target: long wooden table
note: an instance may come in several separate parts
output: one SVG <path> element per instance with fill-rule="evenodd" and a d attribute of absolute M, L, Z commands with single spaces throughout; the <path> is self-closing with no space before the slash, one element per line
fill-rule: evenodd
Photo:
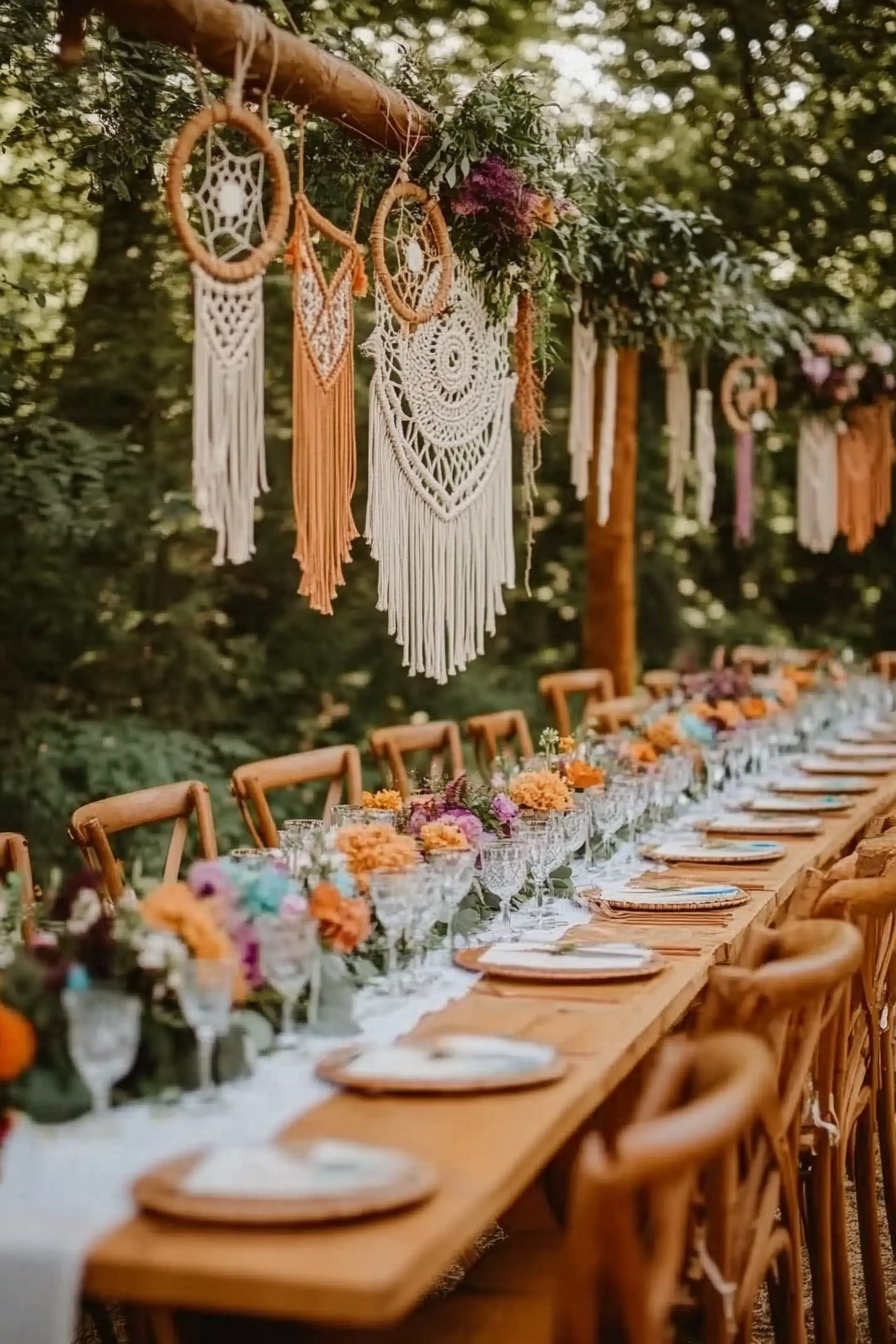
<path fill-rule="evenodd" d="M 786 840 L 787 856 L 757 873 L 752 867 L 706 868 L 706 880 L 743 880 L 759 887 L 725 927 L 701 932 L 701 949 L 693 954 L 670 957 L 668 968 L 652 980 L 595 987 L 579 1000 L 497 995 L 474 991 L 423 1021 L 416 1033 L 469 1030 L 514 1035 L 553 1044 L 568 1058 L 568 1072 L 556 1085 L 525 1092 L 451 1098 L 365 1097 L 341 1093 L 301 1118 L 285 1132 L 290 1139 L 337 1137 L 398 1147 L 435 1163 L 442 1174 L 438 1194 L 416 1210 L 363 1223 L 317 1230 L 259 1231 L 213 1229 L 138 1216 L 96 1244 L 86 1265 L 85 1293 L 141 1305 L 290 1318 L 331 1325 L 390 1325 L 411 1310 L 468 1247 L 526 1190 L 564 1145 L 698 999 L 713 963 L 731 958 L 754 922 L 770 922 L 810 867 L 826 865 L 850 849 L 872 819 L 896 805 L 896 776 L 890 775 L 870 794 L 859 796 L 850 812 L 827 820 L 819 837 Z"/>

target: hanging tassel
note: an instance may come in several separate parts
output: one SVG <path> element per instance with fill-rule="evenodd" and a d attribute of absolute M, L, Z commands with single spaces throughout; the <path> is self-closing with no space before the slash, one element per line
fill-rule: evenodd
<path fill-rule="evenodd" d="M 819 416 L 802 418 L 799 428 L 797 459 L 797 538 L 800 544 L 811 552 L 818 554 L 830 552 L 836 539 L 838 524 L 838 472 L 836 427 L 828 420 Z"/>
<path fill-rule="evenodd" d="M 195 263 L 191 267 L 194 281 L 195 323 L 194 358 L 193 471 L 194 501 L 204 525 L 216 530 L 217 541 L 214 563 L 246 563 L 254 552 L 254 505 L 261 492 L 268 490 L 265 465 L 264 424 L 264 329 L 261 273 L 240 282 L 217 281 Z"/>
<path fill-rule="evenodd" d="M 679 348 L 669 341 L 663 344 L 662 365 L 665 371 L 666 413 L 666 429 L 669 457 L 667 487 L 672 497 L 674 512 L 681 515 L 684 505 L 684 490 L 687 467 L 691 453 L 691 395 L 689 370 Z"/>
<path fill-rule="evenodd" d="M 855 408 L 850 414 L 850 422 L 838 436 L 837 449 L 838 530 L 847 538 L 848 551 L 855 554 L 862 552 L 873 538 L 875 503 L 874 495 L 876 447 L 877 418 L 875 406 Z"/>
<path fill-rule="evenodd" d="M 590 464 L 594 450 L 594 420 L 595 370 L 598 347 L 593 324 L 582 321 L 578 313 L 574 316 L 572 328 L 572 369 L 568 448 L 570 460 L 570 480 L 574 487 L 577 500 L 584 500 L 588 493 Z"/>
<path fill-rule="evenodd" d="M 711 523 L 716 481 L 715 467 L 716 445 L 713 417 L 713 400 L 711 391 L 706 387 L 697 389 L 695 403 L 694 434 L 694 453 L 697 470 L 697 499 L 696 510 L 698 523 L 703 527 L 709 527 Z"/>
<path fill-rule="evenodd" d="M 894 445 L 892 419 L 893 413 L 893 403 L 891 397 L 883 396 L 876 401 L 875 408 L 878 418 L 877 451 L 874 474 L 874 517 L 876 525 L 881 526 L 889 519 L 892 507 L 892 471 L 894 459 Z"/>
<path fill-rule="evenodd" d="M 616 430 L 616 416 L 618 385 L 618 349 L 612 345 L 606 345 L 603 352 L 603 374 L 597 469 L 597 521 L 602 527 L 608 522 L 610 513 Z"/>
<path fill-rule="evenodd" d="M 752 429 L 737 431 L 735 439 L 735 525 L 734 534 L 736 543 L 749 544 L 753 539 L 753 481 L 754 459 L 754 434 Z"/>
<path fill-rule="evenodd" d="M 538 496 L 537 475 L 541 465 L 541 435 L 543 427 L 543 389 L 535 364 L 535 307 L 531 292 L 527 289 L 520 292 L 518 300 L 514 341 L 514 352 L 517 381 L 515 401 L 518 426 L 522 435 L 522 488 L 524 513 L 526 520 L 526 557 L 524 585 L 527 596 L 531 595 L 530 582 L 534 537 L 534 522 L 535 502 Z"/>

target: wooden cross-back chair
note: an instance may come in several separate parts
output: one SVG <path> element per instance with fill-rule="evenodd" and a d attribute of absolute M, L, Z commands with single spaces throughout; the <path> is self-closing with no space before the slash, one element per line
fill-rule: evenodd
<path fill-rule="evenodd" d="M 644 673 L 641 680 L 643 686 L 653 700 L 661 700 L 668 699 L 677 691 L 681 684 L 681 674 L 673 669 L 656 669 Z"/>
<path fill-rule="evenodd" d="M 34 882 L 27 839 L 19 833 L 0 832 L 0 880 L 13 873 L 19 877 L 23 916 L 24 932 L 28 932 L 32 924 L 32 918 L 37 892 Z"/>
<path fill-rule="evenodd" d="M 815 891 L 804 902 L 807 915 L 848 918 L 864 936 L 864 954 L 840 1013 L 822 1035 L 814 1081 L 820 1107 L 834 1129 L 835 1143 L 829 1131 L 813 1136 L 811 1161 L 806 1168 L 807 1200 L 807 1241 L 810 1249 L 817 1344 L 856 1344 L 856 1324 L 852 1296 L 846 1202 L 848 1159 L 852 1161 L 863 1273 L 871 1338 L 888 1338 L 888 1310 L 877 1203 L 876 1150 L 880 1145 L 881 1168 L 891 1241 L 896 1249 L 896 1083 L 889 1016 L 896 1001 L 896 832 L 863 842 L 826 877 L 813 873 Z"/>
<path fill-rule="evenodd" d="M 632 1117 L 610 1144 L 594 1131 L 583 1140 L 573 1169 L 569 1223 L 564 1237 L 554 1228 L 529 1226 L 513 1233 L 483 1254 L 454 1292 L 431 1300 L 392 1331 L 313 1334 L 314 1344 L 374 1344 L 558 1344 L 668 1344 L 670 1322 L 680 1291 L 682 1274 L 691 1251 L 691 1206 L 701 1175 L 735 1148 L 773 1096 L 777 1077 L 768 1047 L 745 1033 L 723 1033 L 698 1041 L 673 1036 L 662 1045 Z"/>
<path fill-rule="evenodd" d="M 615 691 L 613 676 L 609 669 L 584 669 L 546 674 L 539 678 L 538 690 L 549 706 L 559 736 L 570 736 L 578 722 L 587 722 L 598 702 L 614 699 Z M 573 725 L 569 696 L 584 696 L 584 708 L 579 720 Z"/>
<path fill-rule="evenodd" d="M 473 743 L 480 772 L 486 780 L 490 777 L 492 764 L 496 757 L 512 754 L 518 760 L 534 754 L 533 744 L 529 727 L 524 713 L 518 709 L 488 713 L 472 717 L 466 721 L 466 730 Z"/>
<path fill-rule="evenodd" d="M 109 898 L 117 902 L 124 889 L 124 878 L 109 841 L 110 836 L 146 825 L 172 821 L 173 827 L 162 876 L 162 882 L 176 881 L 180 871 L 190 820 L 195 817 L 198 833 L 199 851 L 203 858 L 217 858 L 217 844 L 208 787 L 199 781 L 184 781 L 149 788 L 88 803 L 78 808 L 72 815 L 69 828 L 70 838 L 77 844 L 89 865 L 99 871 Z"/>
<path fill-rule="evenodd" d="M 873 662 L 874 669 L 883 677 L 888 680 L 893 680 L 896 676 L 896 651 L 880 651 L 874 655 Z"/>
<path fill-rule="evenodd" d="M 617 733 L 623 728 L 634 727 L 638 725 L 650 703 L 638 695 L 629 697 L 619 697 L 604 701 L 594 706 L 591 717 L 598 733 Z"/>
<path fill-rule="evenodd" d="M 348 804 L 360 805 L 362 792 L 362 771 L 360 753 L 354 745 L 323 748 L 257 761 L 237 767 L 232 774 L 230 788 L 255 845 L 260 848 L 276 848 L 279 844 L 278 828 L 266 796 L 269 792 L 321 781 L 330 781 L 323 812 L 324 821 L 329 821 L 334 806 L 344 798 Z"/>
<path fill-rule="evenodd" d="M 399 725 L 377 729 L 371 732 L 369 741 L 372 754 L 379 763 L 386 783 L 400 792 L 403 798 L 409 797 L 416 789 L 413 785 L 406 761 L 407 757 L 425 753 L 428 759 L 426 766 L 415 782 L 420 783 L 425 779 L 455 778 L 464 772 L 465 768 L 459 727 L 455 721 L 435 721 L 418 725 L 413 724 Z"/>
<path fill-rule="evenodd" d="M 824 1030 L 836 1018 L 863 954 L 862 934 L 845 920 L 813 919 L 790 920 L 776 930 L 754 929 L 737 965 L 712 968 L 707 997 L 698 1020 L 697 1031 L 727 1029 L 753 1030 L 770 1045 L 776 1064 L 778 1087 L 774 1107 L 766 1113 L 762 1130 L 753 1136 L 721 1183 L 708 1185 L 704 1192 L 707 1231 L 725 1252 L 715 1263 L 721 1280 L 737 1286 L 727 1304 L 716 1292 L 705 1295 L 700 1338 L 708 1344 L 751 1338 L 754 1304 L 763 1280 L 767 1283 L 776 1339 L 805 1344 L 801 1254 L 802 1247 L 799 1182 L 803 1119 L 812 1093 L 817 1054 Z"/>

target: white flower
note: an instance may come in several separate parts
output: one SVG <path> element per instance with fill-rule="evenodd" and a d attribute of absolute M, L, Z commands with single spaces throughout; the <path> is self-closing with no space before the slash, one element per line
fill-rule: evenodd
<path fill-rule="evenodd" d="M 15 950 L 13 946 L 0 943 L 0 970 L 10 965 L 14 959 L 15 955 Z"/>
<path fill-rule="evenodd" d="M 133 912 L 137 910 L 139 906 L 139 899 L 133 888 L 126 886 L 123 890 L 118 903 L 118 909 L 122 911 Z"/>
<path fill-rule="evenodd" d="M 102 915 L 102 906 L 96 891 L 91 888 L 83 888 L 78 893 L 73 903 L 70 916 L 67 922 L 67 930 L 76 935 L 84 934 L 93 926 Z"/>
<path fill-rule="evenodd" d="M 892 363 L 894 356 L 893 346 L 884 341 L 871 339 L 862 346 L 862 352 L 870 362 L 883 368 L 887 367 Z"/>
<path fill-rule="evenodd" d="M 754 412 L 751 418 L 751 426 L 754 431 L 761 432 L 770 428 L 773 422 L 770 417 L 764 410 L 759 410 Z"/>
<path fill-rule="evenodd" d="M 171 966 L 179 964 L 186 960 L 188 955 L 186 947 L 175 934 L 162 930 L 148 930 L 135 940 L 138 966 L 147 971 L 161 971 Z"/>

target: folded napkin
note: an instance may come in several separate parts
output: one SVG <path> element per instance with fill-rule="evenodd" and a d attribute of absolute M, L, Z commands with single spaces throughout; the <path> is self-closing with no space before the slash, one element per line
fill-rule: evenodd
<path fill-rule="evenodd" d="M 571 971 L 618 970 L 642 965 L 653 955 L 649 950 L 630 943 L 608 943 L 599 948 L 585 952 L 572 950 L 559 953 L 539 950 L 536 946 L 528 947 L 512 944 L 495 944 L 488 948 L 480 959 L 480 965 L 534 970 Z"/>
<path fill-rule="evenodd" d="M 366 1050 L 360 1053 L 345 1066 L 345 1072 L 354 1077 L 434 1081 L 456 1081 L 493 1076 L 497 1073 L 514 1073 L 547 1066 L 553 1058 L 553 1052 L 528 1042 L 510 1040 L 502 1037 L 454 1035 L 434 1038 L 426 1041 Z"/>
<path fill-rule="evenodd" d="M 403 1171 L 404 1163 L 399 1155 L 368 1146 L 332 1141 L 323 1141 L 309 1146 L 291 1148 L 287 1145 L 236 1145 L 212 1149 L 188 1172 L 181 1184 L 181 1190 L 192 1195 L 272 1200 L 321 1197 L 388 1185 Z"/>

